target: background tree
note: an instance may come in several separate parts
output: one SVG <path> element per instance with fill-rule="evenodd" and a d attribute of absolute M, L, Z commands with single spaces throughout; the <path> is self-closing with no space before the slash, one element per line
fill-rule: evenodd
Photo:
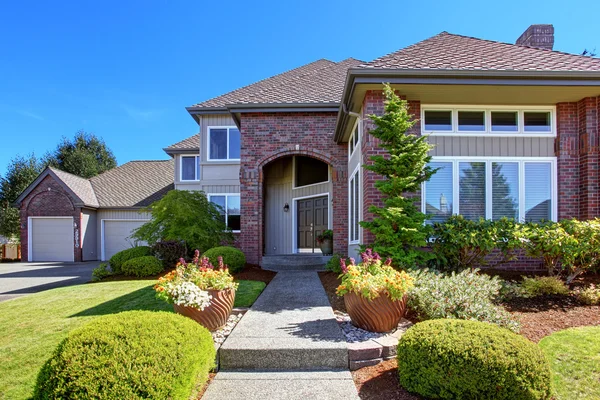
<path fill-rule="evenodd" d="M 74 138 L 70 140 L 64 137 L 53 152 L 47 153 L 44 159 L 44 164 L 52 166 L 61 170 L 67 172 L 86 178 L 90 178 L 117 166 L 117 161 L 111 150 L 108 148 L 103 139 L 99 138 L 93 134 L 85 132 L 81 130 L 76 133 Z"/>
<path fill-rule="evenodd" d="M 233 242 L 233 234 L 228 230 L 224 221 L 222 210 L 209 201 L 203 191 L 172 190 L 164 197 L 151 205 L 146 211 L 150 212 L 152 216 L 150 221 L 138 228 L 131 237 L 141 241 L 145 241 L 151 245 L 161 241 L 184 241 L 189 251 L 199 250 L 202 254 L 208 249 Z"/>
<path fill-rule="evenodd" d="M 371 157 L 373 164 L 364 167 L 384 177 L 374 184 L 383 196 L 384 207 L 370 206 L 369 211 L 374 214 L 374 220 L 367 222 L 361 222 L 361 226 L 375 234 L 374 250 L 384 257 L 392 257 L 395 264 L 411 266 L 431 258 L 430 254 L 421 250 L 427 243 L 428 232 L 430 228 L 424 225 L 426 215 L 420 212 L 416 204 L 417 199 L 414 194 L 421 189 L 421 184 L 429 180 L 435 171 L 427 165 L 431 158 L 428 154 L 432 147 L 425 136 L 417 136 L 406 132 L 416 123 L 408 111 L 408 103 L 397 96 L 389 85 L 384 85 L 384 93 L 386 100 L 383 116 L 369 116 L 377 127 L 368 133 L 380 140 L 379 146 L 389 153 L 385 156 L 380 155 Z"/>
<path fill-rule="evenodd" d="M 11 206 L 17 198 L 39 174 L 43 167 L 33 153 L 25 157 L 17 156 L 10 160 L 5 177 L 0 176 L 0 235 L 10 238 L 19 238 L 20 226 L 19 210 Z"/>

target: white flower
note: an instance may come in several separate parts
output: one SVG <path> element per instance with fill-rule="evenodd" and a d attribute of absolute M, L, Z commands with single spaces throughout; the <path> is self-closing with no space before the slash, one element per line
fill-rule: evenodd
<path fill-rule="evenodd" d="M 202 310 L 210 305 L 210 299 L 213 297 L 208 294 L 208 292 L 201 289 L 193 283 L 188 281 L 183 282 L 175 285 L 169 285 L 166 290 L 173 300 L 175 304 L 195 308 Z"/>

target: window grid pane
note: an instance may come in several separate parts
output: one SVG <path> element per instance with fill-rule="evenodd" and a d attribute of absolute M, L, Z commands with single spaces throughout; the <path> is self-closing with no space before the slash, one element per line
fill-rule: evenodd
<path fill-rule="evenodd" d="M 227 129 L 210 129 L 210 143 L 209 145 L 210 159 L 218 160 L 227 159 Z"/>
<path fill-rule="evenodd" d="M 459 162 L 459 212 L 467 219 L 475 221 L 486 217 L 486 167 L 485 162 Z"/>
<path fill-rule="evenodd" d="M 191 157 L 182 157 L 181 165 L 182 171 L 181 176 L 182 180 L 196 180 L 196 157 Z"/>
<path fill-rule="evenodd" d="M 229 131 L 229 159 L 240 159 L 241 144 L 241 140 L 240 131 L 236 128 L 230 128 Z"/>
<path fill-rule="evenodd" d="M 452 162 L 432 162 L 429 164 L 433 169 L 439 168 L 438 170 L 426 184 L 426 189 L 425 212 L 429 218 L 428 223 L 432 224 L 438 222 L 443 222 L 452 214 L 453 184 L 453 166 Z"/>
<path fill-rule="evenodd" d="M 551 220 L 552 216 L 551 189 L 551 163 L 525 162 L 525 220 L 528 222 L 539 222 L 543 220 Z"/>
<path fill-rule="evenodd" d="M 474 131 L 481 132 L 485 131 L 485 111 L 458 111 L 458 131 Z"/>
<path fill-rule="evenodd" d="M 491 112 L 491 130 L 497 132 L 518 132 L 518 112 L 514 112 Z"/>
<path fill-rule="evenodd" d="M 525 132 L 551 132 L 550 112 L 524 112 L 524 128 Z"/>
<path fill-rule="evenodd" d="M 425 129 L 428 131 L 452 131 L 452 111 L 425 111 Z"/>
<path fill-rule="evenodd" d="M 354 212 L 354 222 L 353 220 L 354 228 L 354 241 L 359 240 L 359 206 L 360 202 L 359 193 L 359 182 L 358 173 L 356 173 L 354 179 L 354 192 L 355 197 L 354 206 L 355 207 Z"/>
<path fill-rule="evenodd" d="M 492 219 L 497 220 L 503 217 L 514 219 L 519 219 L 519 164 L 515 162 L 492 162 Z"/>

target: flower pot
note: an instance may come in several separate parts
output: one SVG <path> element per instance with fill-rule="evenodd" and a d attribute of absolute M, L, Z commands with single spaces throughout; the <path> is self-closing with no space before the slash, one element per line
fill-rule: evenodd
<path fill-rule="evenodd" d="M 211 297 L 210 305 L 202 310 L 195 308 L 174 304 L 174 309 L 176 313 L 189 317 L 205 327 L 211 331 L 215 331 L 225 325 L 232 310 L 235 298 L 235 290 L 231 289 L 227 289 L 225 290 L 206 290 L 212 298 Z"/>
<path fill-rule="evenodd" d="M 331 239 L 323 239 L 320 244 L 320 248 L 323 254 L 324 255 L 328 255 L 333 254 L 333 240 Z"/>
<path fill-rule="evenodd" d="M 354 293 L 348 293 L 344 295 L 344 302 L 353 324 L 357 327 L 372 332 L 387 332 L 396 328 L 401 318 L 405 317 L 406 311 L 406 295 L 400 300 L 392 301 L 387 294 L 380 294 L 377 298 L 370 300 Z"/>

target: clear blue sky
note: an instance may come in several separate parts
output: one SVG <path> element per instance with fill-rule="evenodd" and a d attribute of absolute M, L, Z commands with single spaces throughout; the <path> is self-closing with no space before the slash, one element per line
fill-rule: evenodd
<path fill-rule="evenodd" d="M 555 49 L 575 53 L 600 47 L 597 18 L 600 14 L 600 4 L 597 0 L 565 2 L 561 0 L 532 1 L 526 0 L 494 2 L 478 1 L 326 1 L 154 1 L 16 1 L 0 0 L 0 175 L 13 155 L 33 152 L 38 156 L 54 148 L 62 136 L 72 137 L 77 130 L 83 129 L 103 137 L 121 164 L 131 160 L 167 158 L 161 148 L 197 133 L 197 126 L 187 113 L 185 107 L 258 80 L 321 58 L 337 61 L 350 57 L 369 60 L 444 31 L 512 43 L 532 23 L 552 23 L 555 27 Z"/>

